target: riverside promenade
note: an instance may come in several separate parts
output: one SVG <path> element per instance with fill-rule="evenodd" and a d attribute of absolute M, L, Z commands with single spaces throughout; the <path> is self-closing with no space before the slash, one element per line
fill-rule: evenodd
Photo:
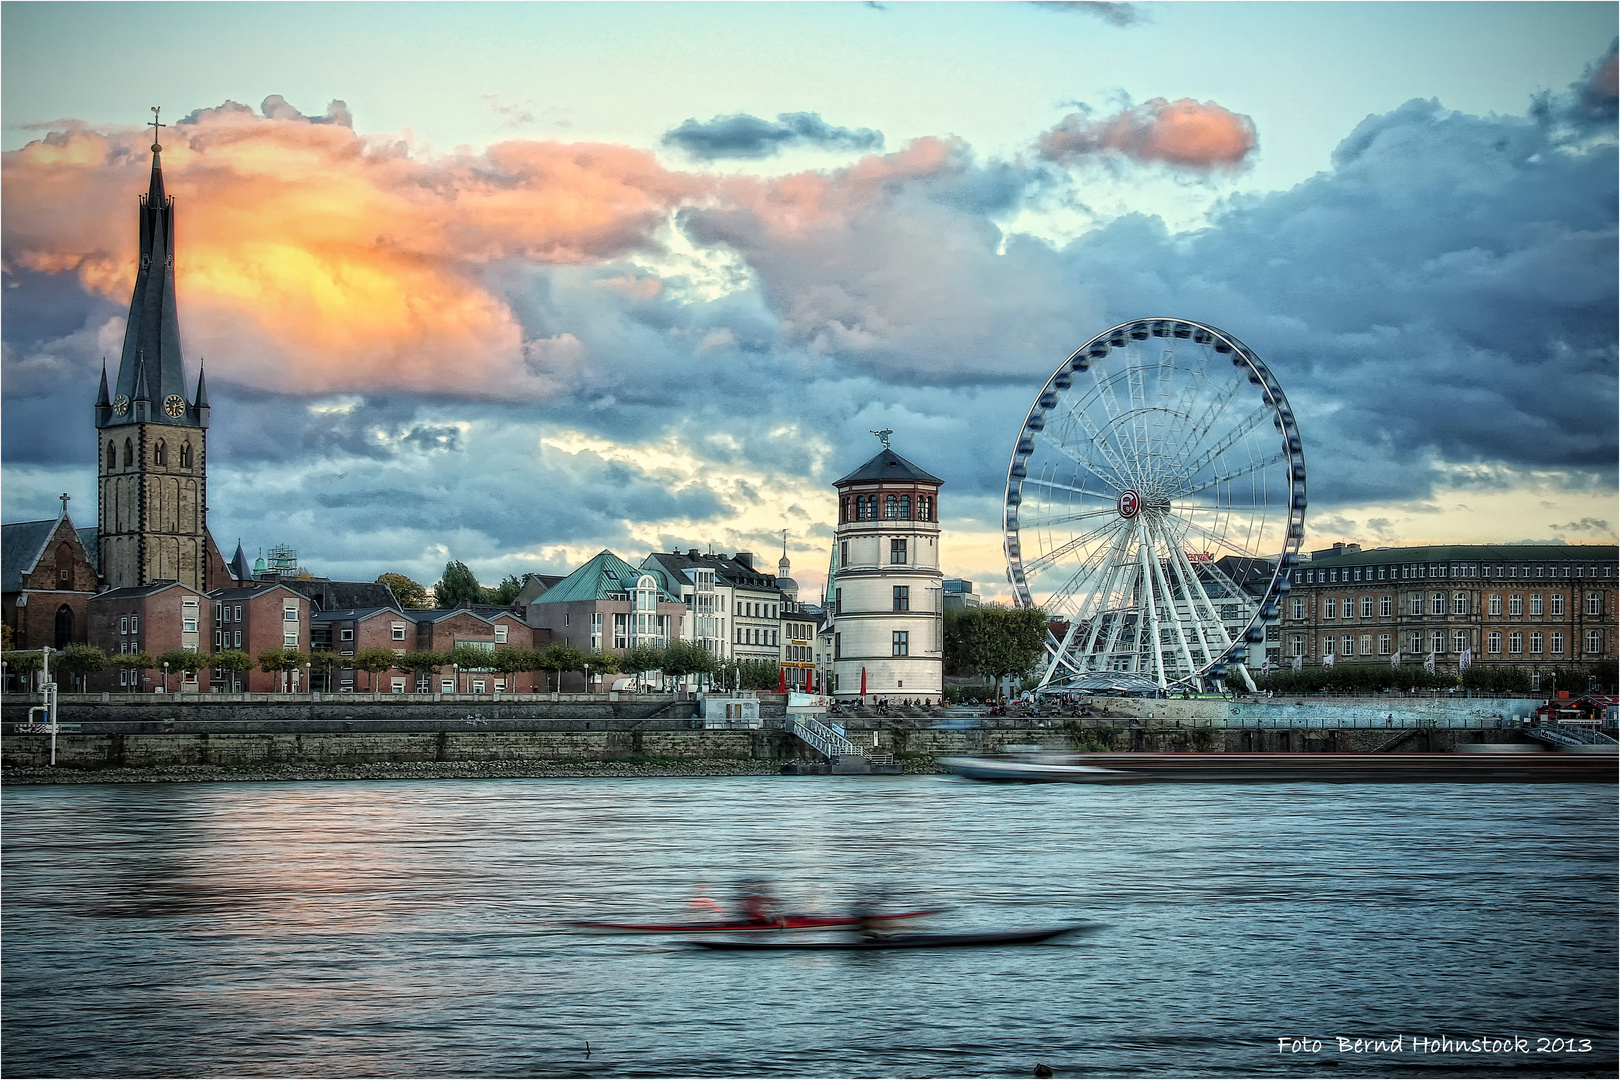
<path fill-rule="evenodd" d="M 786 729 L 787 696 L 759 694 L 759 721 L 702 721 L 692 698 L 665 694 L 539 695 L 432 695 L 352 694 L 60 695 L 55 768 L 50 765 L 50 736 L 26 723 L 38 695 L 11 694 L 0 703 L 0 763 L 6 783 L 194 779 L 289 779 L 490 776 L 714 775 L 776 773 L 789 763 L 822 761 L 817 752 Z M 1529 743 L 1516 722 L 1538 703 L 1519 699 L 1409 699 L 1392 697 L 1277 701 L 1092 698 L 1083 704 L 1088 716 L 987 716 L 974 707 L 859 709 L 832 718 L 861 752 L 910 772 L 939 772 L 938 758 L 1028 746 L 1094 752 L 1368 752 L 1388 749 L 1447 753 L 1466 743 Z"/>

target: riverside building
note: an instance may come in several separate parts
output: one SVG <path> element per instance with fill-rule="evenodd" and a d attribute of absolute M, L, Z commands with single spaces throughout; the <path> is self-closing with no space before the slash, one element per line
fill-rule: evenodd
<path fill-rule="evenodd" d="M 887 431 L 879 433 L 884 449 L 861 466 L 833 483 L 838 492 L 839 520 L 835 536 L 830 587 L 833 624 L 833 691 L 841 698 L 939 699 L 943 691 L 942 574 L 940 568 L 938 492 L 943 482 L 891 450 Z"/>
<path fill-rule="evenodd" d="M 1613 545 L 1452 545 L 1364 550 L 1352 543 L 1317 551 L 1290 574 L 1291 589 L 1282 606 L 1282 664 L 1320 665 L 1332 656 L 1332 663 L 1390 663 L 1398 654 L 1402 664 L 1419 664 L 1433 653 L 1438 670 L 1457 669 L 1465 651 L 1474 665 L 1513 665 L 1529 669 L 1533 678 L 1543 669 L 1566 665 L 1614 664 L 1617 657 L 1617 576 L 1620 572 L 1620 547 Z"/>

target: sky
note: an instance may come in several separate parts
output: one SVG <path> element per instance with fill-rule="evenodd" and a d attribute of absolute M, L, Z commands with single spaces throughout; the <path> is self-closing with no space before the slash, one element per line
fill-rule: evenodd
<path fill-rule="evenodd" d="M 431 584 L 454 557 L 491 584 L 508 574 L 564 573 L 605 547 L 635 562 L 651 549 L 751 550 L 775 561 L 783 538 L 805 591 L 820 590 L 836 515 L 831 482 L 879 449 L 869 430 L 892 428 L 894 449 L 942 479 L 943 566 L 993 597 L 1007 592 L 998 521 L 1011 445 L 1032 399 L 1071 351 L 1113 324 L 1150 315 L 1195 319 L 1229 330 L 1268 362 L 1297 412 L 1311 483 L 1306 545 L 1615 540 L 1617 515 L 1616 3 L 71 4 L 0 4 L 0 508 L 7 522 L 54 516 L 66 491 L 76 525 L 95 523 L 93 405 L 102 357 L 117 361 L 135 269 L 138 201 L 150 166 L 150 105 L 162 106 L 163 171 L 176 207 L 181 334 L 189 374 L 205 363 L 213 418 L 208 447 L 210 527 L 226 552 L 290 543 L 314 573 L 366 581 L 392 570 Z"/>

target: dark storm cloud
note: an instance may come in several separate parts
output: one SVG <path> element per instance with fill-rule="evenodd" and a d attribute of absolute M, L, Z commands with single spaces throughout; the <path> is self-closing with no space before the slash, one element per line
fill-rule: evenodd
<path fill-rule="evenodd" d="M 787 146 L 807 145 L 837 150 L 861 151 L 882 148 L 882 132 L 864 128 L 854 129 L 829 125 L 816 113 L 780 113 L 774 122 L 745 114 L 715 117 L 704 123 L 691 117 L 663 136 L 664 145 L 677 147 L 697 158 L 706 160 L 733 159 L 760 159 L 772 156 Z"/>
<path fill-rule="evenodd" d="M 1080 14 L 1095 17 L 1116 26 L 1127 26 L 1146 21 L 1146 17 L 1135 4 L 1122 2 L 1107 2 L 1103 0 L 1029 0 L 1037 7 L 1048 11 Z"/>

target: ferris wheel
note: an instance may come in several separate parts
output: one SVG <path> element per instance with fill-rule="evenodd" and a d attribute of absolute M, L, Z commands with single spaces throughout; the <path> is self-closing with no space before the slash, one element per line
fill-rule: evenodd
<path fill-rule="evenodd" d="M 1051 619 L 1040 689 L 1136 689 L 1199 688 L 1234 671 L 1253 689 L 1248 667 L 1251 647 L 1266 661 L 1266 627 L 1277 620 L 1304 533 L 1306 473 L 1298 427 L 1281 387 L 1261 359 L 1234 337 L 1211 326 L 1186 319 L 1157 318 L 1122 323 L 1083 344 L 1048 380 L 1027 415 L 1011 457 L 1005 493 L 1005 547 L 1010 581 L 1020 607 L 1040 606 Z"/>

